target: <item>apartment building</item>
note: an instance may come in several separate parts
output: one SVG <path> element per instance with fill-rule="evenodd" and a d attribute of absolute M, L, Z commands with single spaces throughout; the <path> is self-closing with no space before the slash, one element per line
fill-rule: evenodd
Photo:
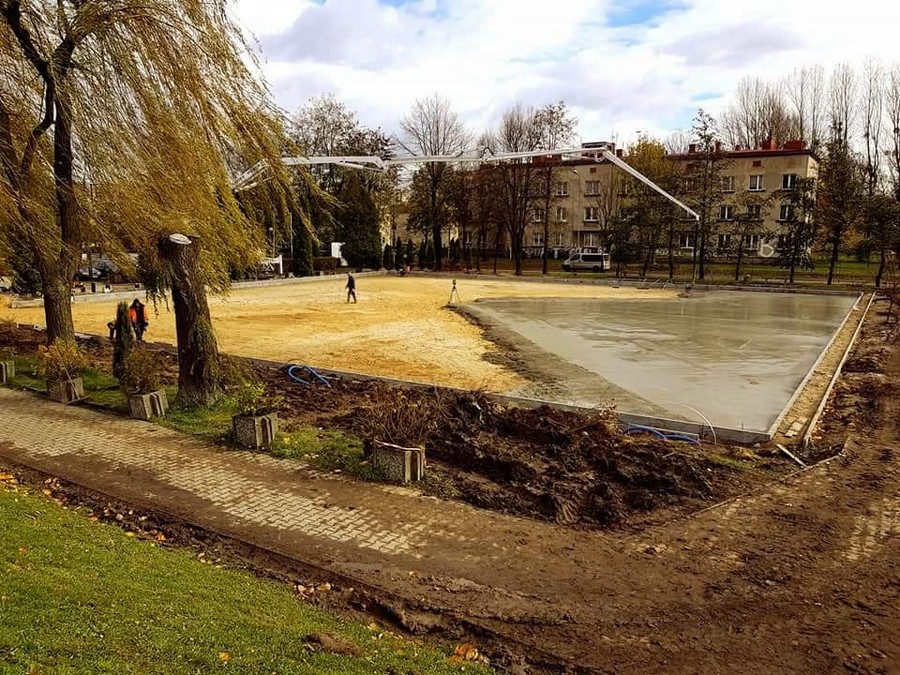
<path fill-rule="evenodd" d="M 759 148 L 751 149 L 736 148 L 723 153 L 717 172 L 721 188 L 721 200 L 710 216 L 714 223 L 710 253 L 725 256 L 733 254 L 743 231 L 745 253 L 765 258 L 775 256 L 784 221 L 789 217 L 789 206 L 781 197 L 801 179 L 818 177 L 819 158 L 799 141 L 790 141 L 779 147 L 772 139 Z M 593 250 L 608 249 L 609 218 L 634 197 L 630 194 L 632 182 L 622 171 L 598 155 L 562 162 L 554 172 L 549 229 L 550 235 L 549 248 L 560 253 L 580 249 Z M 536 209 L 525 243 L 530 252 L 539 251 L 543 245 L 543 209 Z M 679 164 L 687 183 L 701 158 L 693 145 L 687 153 L 668 155 L 670 160 Z M 686 218 L 679 232 L 679 252 L 688 255 L 693 251 L 693 220 Z M 620 157 L 624 154 L 612 144 L 605 144 Z"/>

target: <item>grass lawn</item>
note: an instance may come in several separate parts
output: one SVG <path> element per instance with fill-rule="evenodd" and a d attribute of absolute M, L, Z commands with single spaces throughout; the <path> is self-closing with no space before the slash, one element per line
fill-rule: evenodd
<path fill-rule="evenodd" d="M 116 528 L 64 509 L 44 497 L 9 484 L 8 475 L 0 479 L 0 672 L 59 673 L 334 673 L 458 673 L 463 666 L 450 663 L 448 654 L 337 618 L 301 602 L 286 587 L 239 571 L 222 569 L 201 562 L 185 551 L 164 549 L 148 541 L 137 539 Z M 358 647 L 359 656 L 309 650 L 305 638 L 312 633 L 326 633 Z M 467 663 L 465 672 L 488 673 L 488 669 Z"/>

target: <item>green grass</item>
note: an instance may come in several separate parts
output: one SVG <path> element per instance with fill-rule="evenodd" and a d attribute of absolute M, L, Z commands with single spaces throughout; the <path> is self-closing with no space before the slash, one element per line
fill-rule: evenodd
<path fill-rule="evenodd" d="M 172 408 L 166 416 L 156 421 L 162 425 L 186 434 L 197 436 L 209 442 L 222 442 L 230 432 L 232 424 L 232 416 L 238 412 L 234 398 L 230 396 L 224 396 L 212 406 L 205 406 L 189 408 Z M 170 401 L 174 400 L 176 389 L 167 387 L 167 395 Z"/>
<path fill-rule="evenodd" d="M 4 530 L 0 542 L 0 672 L 105 673 L 360 673 L 449 673 L 461 670 L 448 662 L 448 654 L 390 636 L 380 636 L 359 624 L 342 620 L 301 602 L 285 586 L 242 572 L 204 564 L 188 552 L 159 548 L 150 542 L 128 537 L 122 530 L 64 510 L 41 496 L 0 488 L 0 520 Z M 360 658 L 304 648 L 306 634 L 323 632 L 345 638 L 363 650 Z M 469 666 L 466 672 L 487 673 L 487 668 Z"/>
<path fill-rule="evenodd" d="M 378 480 L 382 477 L 379 471 L 365 460 L 362 441 L 355 437 L 340 430 L 326 429 L 305 425 L 289 432 L 280 433 L 271 451 L 275 457 L 303 459 L 322 471 L 340 471 L 367 480 Z"/>

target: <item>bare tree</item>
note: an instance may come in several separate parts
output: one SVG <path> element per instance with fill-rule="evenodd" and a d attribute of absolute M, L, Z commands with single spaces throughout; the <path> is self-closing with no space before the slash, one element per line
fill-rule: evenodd
<path fill-rule="evenodd" d="M 885 153 L 888 158 L 894 197 L 900 202 L 900 65 L 894 65 L 888 77 L 884 94 L 884 101 L 886 117 L 885 122 L 887 132 L 890 139 L 890 147 Z"/>
<path fill-rule="evenodd" d="M 672 132 L 665 139 L 664 144 L 666 151 L 670 154 L 686 154 L 689 150 L 690 145 L 692 142 L 692 134 L 690 130 L 679 129 Z"/>
<path fill-rule="evenodd" d="M 721 198 L 722 172 L 730 163 L 721 147 L 718 128 L 713 117 L 700 108 L 694 119 L 693 133 L 696 144 L 697 159 L 692 166 L 690 178 L 691 185 L 687 197 L 699 217 L 695 223 L 692 259 L 692 278 L 696 278 L 698 271 L 700 280 L 705 278 L 705 265 L 709 250 L 709 241 L 715 221 L 715 210 Z"/>
<path fill-rule="evenodd" d="M 436 94 L 429 98 L 417 100 L 408 114 L 402 118 L 400 125 L 406 138 L 397 141 L 408 153 L 427 156 L 440 155 L 450 155 L 461 152 L 465 149 L 470 140 L 470 136 L 456 113 L 451 111 L 449 101 Z M 428 179 L 427 185 L 428 193 L 429 219 L 436 260 L 436 268 L 441 271 L 443 258 L 442 235 L 443 220 L 440 214 L 447 206 L 441 196 L 443 184 L 448 173 L 448 164 L 429 161 L 425 166 Z"/>
<path fill-rule="evenodd" d="M 535 112 L 535 123 L 539 129 L 541 149 L 552 150 L 561 148 L 573 142 L 576 137 L 577 119 L 571 114 L 564 101 L 553 104 L 547 104 Z M 546 161 L 540 170 L 542 179 L 543 201 L 542 217 L 543 223 L 542 274 L 548 274 L 548 252 L 550 228 L 551 186 L 555 168 L 559 162 Z"/>
<path fill-rule="evenodd" d="M 859 110 L 858 97 L 858 87 L 855 73 L 848 64 L 838 64 L 831 75 L 829 95 L 829 122 L 831 127 L 832 135 L 837 134 L 838 138 L 843 144 L 848 145 L 853 137 L 853 133 Z"/>
<path fill-rule="evenodd" d="M 540 165 L 529 158 L 503 160 L 497 163 L 496 195 L 500 206 L 500 220 L 509 236 L 516 276 L 522 274 L 523 241 L 525 231 L 541 193 Z M 529 152 L 540 148 L 542 141 L 542 130 L 534 109 L 517 104 L 505 112 L 497 129 L 490 137 L 490 149 L 494 152 Z"/>
<path fill-rule="evenodd" d="M 878 188 L 880 180 L 881 154 L 881 137 L 883 126 L 884 94 L 883 90 L 884 70 L 878 61 L 871 59 L 865 62 L 863 77 L 863 90 L 862 113 L 863 134 L 865 143 L 865 156 L 866 186 L 867 196 L 872 197 Z"/>
<path fill-rule="evenodd" d="M 735 101 L 722 116 L 720 127 L 724 138 L 732 147 L 739 146 L 749 148 L 760 147 L 764 140 L 771 139 L 784 141 L 797 136 L 797 121 L 790 113 L 786 105 L 781 83 L 768 83 L 759 78 L 746 77 L 741 81 L 735 94 Z"/>
<path fill-rule="evenodd" d="M 829 269 L 826 284 L 832 285 L 834 272 L 841 249 L 848 235 L 858 223 L 862 212 L 865 183 L 864 168 L 854 155 L 846 139 L 840 122 L 836 122 L 832 137 L 826 145 L 825 157 L 820 166 L 818 185 L 816 192 L 816 220 L 823 227 L 825 243 L 829 251 Z"/>
<path fill-rule="evenodd" d="M 783 88 L 786 98 L 790 105 L 789 109 L 796 123 L 796 138 L 805 142 L 808 148 L 815 153 L 820 145 L 823 135 L 825 105 L 824 100 L 825 85 L 824 70 L 820 64 L 810 67 L 803 67 L 795 70 L 786 78 Z"/>

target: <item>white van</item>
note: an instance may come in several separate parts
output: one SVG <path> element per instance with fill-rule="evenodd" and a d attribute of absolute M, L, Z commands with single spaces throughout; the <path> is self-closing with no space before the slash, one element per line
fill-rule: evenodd
<path fill-rule="evenodd" d="M 575 253 L 562 263 L 562 269 L 567 272 L 576 271 L 590 271 L 596 273 L 606 271 L 610 269 L 610 257 L 608 253 Z"/>

